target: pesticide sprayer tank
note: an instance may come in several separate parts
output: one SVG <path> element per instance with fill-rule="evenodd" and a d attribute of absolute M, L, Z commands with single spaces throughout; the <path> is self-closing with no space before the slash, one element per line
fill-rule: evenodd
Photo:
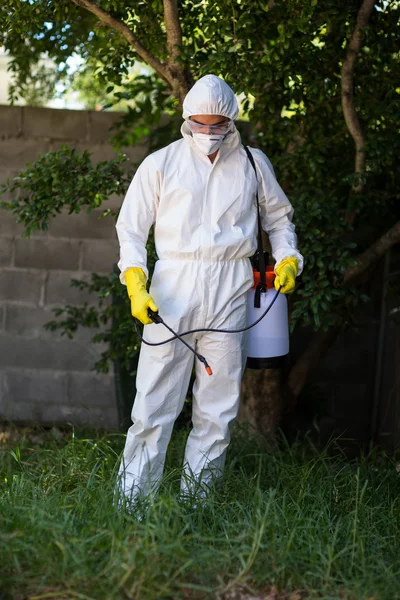
<path fill-rule="evenodd" d="M 289 335 L 287 299 L 283 293 L 279 293 L 278 297 L 265 317 L 255 326 L 248 331 L 247 346 L 247 368 L 256 369 L 265 369 L 281 367 L 289 350 Z M 256 290 L 259 280 L 259 273 L 254 272 L 255 285 L 248 293 L 248 315 L 247 319 L 249 324 L 255 322 L 265 311 L 276 295 L 276 291 L 273 285 L 274 276 L 273 267 L 267 267 L 267 291 L 260 295 L 260 308 L 254 307 Z"/>

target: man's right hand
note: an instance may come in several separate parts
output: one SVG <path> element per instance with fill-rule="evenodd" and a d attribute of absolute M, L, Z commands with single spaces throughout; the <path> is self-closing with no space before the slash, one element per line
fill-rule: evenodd
<path fill-rule="evenodd" d="M 158 308 L 153 299 L 146 290 L 146 276 L 144 272 L 141 268 L 133 267 L 127 270 L 125 274 L 128 295 L 131 301 L 131 310 L 132 316 L 138 319 L 144 324 L 150 324 L 153 322 L 148 315 L 147 309 L 150 308 L 153 312 L 158 312 Z"/>

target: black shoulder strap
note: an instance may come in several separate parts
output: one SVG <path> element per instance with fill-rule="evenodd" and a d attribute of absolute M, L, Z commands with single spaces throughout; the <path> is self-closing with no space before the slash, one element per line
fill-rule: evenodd
<path fill-rule="evenodd" d="M 266 274 L 265 275 L 266 269 L 263 246 L 262 239 L 262 229 L 260 211 L 259 203 L 258 186 L 258 179 L 256 167 L 254 159 L 248 147 L 244 145 L 244 148 L 255 173 L 257 183 L 256 196 L 257 205 L 258 223 L 258 246 L 257 250 L 258 258 L 258 262 L 260 274 L 260 283 L 256 289 L 255 302 L 255 307 L 260 308 L 260 294 L 267 291 Z"/>

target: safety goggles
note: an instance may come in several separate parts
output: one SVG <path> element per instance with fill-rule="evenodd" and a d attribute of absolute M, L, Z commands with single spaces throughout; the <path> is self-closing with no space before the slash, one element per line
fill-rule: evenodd
<path fill-rule="evenodd" d="M 189 128 L 192 133 L 219 134 L 225 135 L 232 130 L 232 124 L 233 124 L 232 120 L 229 120 L 220 124 L 212 125 L 207 125 L 198 123 L 189 118 L 188 117 L 187 122 Z"/>

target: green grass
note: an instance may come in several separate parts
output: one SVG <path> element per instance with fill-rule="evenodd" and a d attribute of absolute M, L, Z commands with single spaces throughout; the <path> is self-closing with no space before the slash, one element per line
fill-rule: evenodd
<path fill-rule="evenodd" d="M 308 441 L 298 442 L 290 447 L 283 438 L 279 448 L 263 451 L 237 427 L 230 447 L 222 489 L 213 492 L 207 504 L 195 510 L 178 502 L 180 467 L 186 432 L 177 432 L 170 447 L 164 481 L 159 494 L 143 521 L 113 508 L 113 487 L 124 436 L 117 434 L 104 435 L 70 431 L 61 436 L 58 431 L 12 430 L 0 434 L 0 571 L 1 599 L 37 599 L 54 598 L 159 600 L 163 599 L 244 598 L 244 593 L 266 591 L 275 586 L 278 598 L 368 599 L 380 600 L 400 598 L 399 496 L 400 478 L 394 459 L 377 450 L 357 460 L 347 461 L 333 441 L 328 449 L 318 450 Z"/>

